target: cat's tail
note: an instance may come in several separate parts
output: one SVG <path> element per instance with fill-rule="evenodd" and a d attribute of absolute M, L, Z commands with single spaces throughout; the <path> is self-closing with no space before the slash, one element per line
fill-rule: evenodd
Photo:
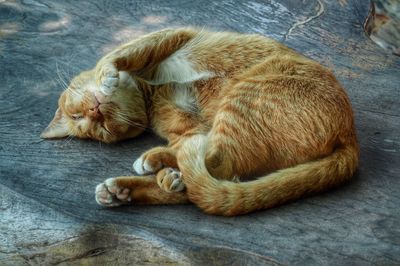
<path fill-rule="evenodd" d="M 212 177 L 208 171 L 205 164 L 205 158 L 207 146 L 207 137 L 198 135 L 193 137 L 184 144 L 178 155 L 178 164 L 183 176 L 184 182 L 186 186 L 189 199 L 206 212 L 215 215 L 233 216 L 248 213 L 257 210 L 273 207 L 309 194 L 320 192 L 338 185 L 350 179 L 357 167 L 358 163 L 358 146 L 356 142 L 353 144 L 343 145 L 332 152 L 333 153 L 324 158 L 294 166 L 290 168 L 283 169 L 253 181 L 237 183 L 229 181 L 219 180 Z"/>

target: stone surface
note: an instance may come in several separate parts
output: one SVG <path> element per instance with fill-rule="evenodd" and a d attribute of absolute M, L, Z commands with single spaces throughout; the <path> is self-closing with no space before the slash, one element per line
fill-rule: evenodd
<path fill-rule="evenodd" d="M 58 1 L 42 0 L 4 1 L 0 2 L 0 265 L 95 264 L 99 263 L 153 265 L 157 264 L 208 265 L 307 265 L 318 264 L 347 265 L 400 265 L 400 134 L 400 59 L 372 43 L 362 29 L 369 7 L 367 1 L 355 0 L 324 1 L 320 0 L 220 1 L 157 0 L 153 1 Z M 361 166 L 353 181 L 338 189 L 277 208 L 239 217 L 227 218 L 208 216 L 192 205 L 170 206 L 134 206 L 111 209 L 100 208 L 94 200 L 94 188 L 98 183 L 111 176 L 131 174 L 131 163 L 140 153 L 162 141 L 149 133 L 133 140 L 110 145 L 74 139 L 43 141 L 38 136 L 53 116 L 59 95 L 70 78 L 81 70 L 92 67 L 103 54 L 122 42 L 156 29 L 189 25 L 204 26 L 213 29 L 260 33 L 279 40 L 332 69 L 348 92 L 354 108 L 361 147 Z"/>

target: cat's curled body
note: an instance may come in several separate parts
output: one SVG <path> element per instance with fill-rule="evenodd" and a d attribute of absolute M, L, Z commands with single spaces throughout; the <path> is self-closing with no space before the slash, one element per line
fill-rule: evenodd
<path fill-rule="evenodd" d="M 357 167 L 359 154 L 351 105 L 344 91 L 331 72 L 315 62 L 270 39 L 257 35 L 248 35 L 235 33 L 199 31 L 195 29 L 185 28 L 181 29 L 168 29 L 150 34 L 122 46 L 103 57 L 94 69 L 81 74 L 72 81 L 70 86 L 60 97 L 59 108 L 53 120 L 42 136 L 46 138 L 74 135 L 79 137 L 96 139 L 108 142 L 134 137 L 150 127 L 159 135 L 169 141 L 167 146 L 154 148 L 146 152 L 134 162 L 134 169 L 140 176 L 110 178 L 96 188 L 96 199 L 101 205 L 114 206 L 128 203 L 139 204 L 167 204 L 191 201 L 208 213 L 231 216 L 275 206 L 311 193 L 320 192 L 343 183 L 352 176 Z M 260 177 L 256 180 L 238 183 L 238 178 Z"/>

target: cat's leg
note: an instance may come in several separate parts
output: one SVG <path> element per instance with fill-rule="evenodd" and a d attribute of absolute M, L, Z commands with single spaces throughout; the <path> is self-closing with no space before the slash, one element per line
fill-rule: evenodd
<path fill-rule="evenodd" d="M 122 176 L 124 177 L 109 178 L 96 187 L 96 201 L 101 205 L 108 207 L 112 207 L 129 204 L 180 204 L 188 202 L 185 192 L 173 193 L 169 193 L 161 189 L 154 176 Z"/>
<path fill-rule="evenodd" d="M 179 49 L 196 35 L 197 32 L 192 29 L 185 28 L 181 29 L 168 29 L 149 34 L 119 47 L 103 57 L 97 64 L 95 70 L 95 80 L 96 82 L 104 93 L 109 94 L 118 87 L 119 77 L 119 71 L 126 71 L 130 72 L 143 73 L 154 68 L 159 63 L 166 58 Z"/>
<path fill-rule="evenodd" d="M 176 151 L 169 147 L 155 147 L 143 153 L 133 164 L 133 169 L 136 173 L 140 175 L 151 174 L 157 173 L 161 169 L 166 167 L 177 168 Z"/>
<path fill-rule="evenodd" d="M 156 171 L 156 177 L 157 183 L 162 190 L 166 192 L 179 192 L 184 190 L 185 186 L 183 181 L 182 174 L 178 168 L 178 166 L 174 167 L 168 167 L 168 165 L 160 164 L 156 158 L 155 165 L 159 167 L 151 169 L 159 169 Z M 233 175 L 232 166 L 232 160 L 221 152 L 209 152 L 207 155 L 205 160 L 207 169 L 214 178 L 234 181 L 238 181 L 236 176 Z M 161 153 L 159 154 L 154 154 L 150 157 L 157 158 L 168 156 L 171 154 L 166 155 L 166 154 Z M 176 162 L 176 157 L 174 157 L 174 162 Z M 148 169 L 150 167 L 142 167 Z"/>
<path fill-rule="evenodd" d="M 185 187 L 182 181 L 181 174 L 178 169 L 176 157 L 176 145 L 171 147 L 156 147 L 147 151 L 138 158 L 133 164 L 133 168 L 136 173 L 141 175 L 146 174 L 150 174 L 157 173 L 156 178 L 158 184 L 161 189 L 167 192 L 178 192 L 184 190 Z"/>
<path fill-rule="evenodd" d="M 237 176 L 234 173 L 234 162 L 233 157 L 229 155 L 232 148 L 230 142 L 219 139 L 219 137 L 215 137 L 211 134 L 209 134 L 210 139 L 206 154 L 205 161 L 206 168 L 213 177 L 217 179 L 231 180 L 235 182 L 239 181 Z M 162 189 L 167 192 L 178 192 L 182 191 L 186 188 L 183 181 L 182 174 L 178 168 L 166 167 L 158 171 L 156 175 L 157 182 Z M 176 149 L 177 151 L 185 141 L 191 137 L 182 137 Z"/>
<path fill-rule="evenodd" d="M 161 189 L 167 192 L 179 192 L 184 190 L 185 188 L 182 177 L 182 173 L 176 168 L 172 168 L 168 167 L 162 169 L 157 173 L 156 178 L 158 184 Z"/>

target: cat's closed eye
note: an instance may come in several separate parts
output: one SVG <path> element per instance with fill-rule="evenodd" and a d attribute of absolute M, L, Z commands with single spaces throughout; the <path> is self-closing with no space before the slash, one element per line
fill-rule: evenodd
<path fill-rule="evenodd" d="M 74 114 L 70 117 L 74 120 L 79 120 L 83 118 L 83 115 L 81 114 Z"/>

